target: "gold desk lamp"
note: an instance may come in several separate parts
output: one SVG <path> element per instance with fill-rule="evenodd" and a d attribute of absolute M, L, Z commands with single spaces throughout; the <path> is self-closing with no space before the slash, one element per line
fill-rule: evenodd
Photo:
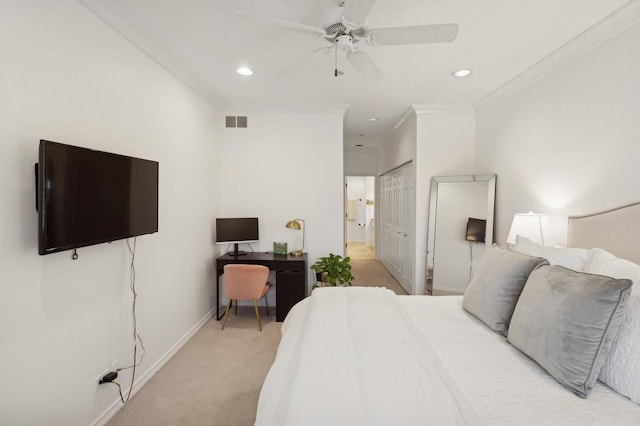
<path fill-rule="evenodd" d="M 295 219 L 287 222 L 285 226 L 286 228 L 296 230 L 301 230 L 302 228 L 303 234 L 302 248 L 299 250 L 292 251 L 290 254 L 293 256 L 300 256 L 303 254 L 305 235 L 305 231 L 306 225 L 303 219 Z M 302 222 L 302 225 L 299 223 Z"/>

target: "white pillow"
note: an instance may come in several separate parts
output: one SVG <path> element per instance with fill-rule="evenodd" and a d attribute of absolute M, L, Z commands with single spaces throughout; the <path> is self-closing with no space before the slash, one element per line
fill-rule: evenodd
<path fill-rule="evenodd" d="M 592 249 L 592 253 L 585 266 L 585 272 L 609 276 L 615 278 L 627 278 L 632 280 L 634 284 L 617 334 L 600 372 L 598 379 L 619 393 L 628 397 L 635 403 L 640 404 L 640 265 L 619 258 L 601 249 Z"/>
<path fill-rule="evenodd" d="M 531 256 L 544 258 L 548 260 L 549 264 L 562 266 L 577 271 L 582 271 L 590 254 L 590 250 L 579 248 L 545 247 L 531 241 L 530 239 L 517 235 L 516 238 L 516 243 L 512 248 L 514 251 Z"/>

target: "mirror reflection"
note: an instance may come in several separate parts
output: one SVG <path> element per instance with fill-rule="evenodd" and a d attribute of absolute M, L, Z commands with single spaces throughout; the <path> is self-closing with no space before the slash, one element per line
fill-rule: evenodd
<path fill-rule="evenodd" d="M 485 251 L 485 247 L 492 247 L 494 234 L 494 214 L 496 174 L 481 175 L 449 176 L 433 177 L 431 181 L 430 206 L 428 231 L 426 286 L 428 295 L 463 294 Z"/>

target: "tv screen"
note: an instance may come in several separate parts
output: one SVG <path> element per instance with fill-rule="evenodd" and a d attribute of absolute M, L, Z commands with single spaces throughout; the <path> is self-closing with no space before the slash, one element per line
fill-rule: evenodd
<path fill-rule="evenodd" d="M 158 231 L 158 162 L 88 149 L 45 140 L 40 140 L 39 162 L 36 166 L 39 251 L 41 255 L 117 240 Z"/>
<path fill-rule="evenodd" d="M 258 218 L 216 218 L 216 242 L 220 244 L 227 243 L 234 243 L 234 255 L 244 254 L 238 250 L 238 243 L 244 243 L 255 242 L 259 241 L 259 237 Z"/>
<path fill-rule="evenodd" d="M 476 242 L 485 242 L 486 224 L 486 220 L 483 219 L 469 218 L 467 224 L 466 240 Z"/>

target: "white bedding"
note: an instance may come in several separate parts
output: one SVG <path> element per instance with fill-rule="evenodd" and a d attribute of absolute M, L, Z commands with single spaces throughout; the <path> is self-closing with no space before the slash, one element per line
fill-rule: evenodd
<path fill-rule="evenodd" d="M 275 361 L 264 383 L 259 402 L 256 425 L 350 425 L 477 425 L 481 424 L 458 390 L 427 341 L 399 305 L 399 301 L 393 292 L 382 288 L 353 287 L 349 288 L 322 288 L 314 290 L 313 295 L 293 308 L 282 327 L 283 335 Z"/>
<path fill-rule="evenodd" d="M 392 305 L 373 304 L 373 312 L 363 307 L 369 303 L 353 304 L 370 291 L 351 289 L 327 289 L 335 294 L 359 294 L 349 300 L 314 304 L 322 291 L 314 290 L 313 296 L 296 305 L 282 325 L 283 336 L 275 362 L 268 375 L 260 395 L 256 425 L 434 425 L 465 424 L 510 425 L 640 425 L 640 407 L 601 384 L 597 383 L 588 399 L 581 399 L 559 384 L 535 363 L 505 341 L 502 337 L 462 310 L 462 296 L 392 296 Z M 352 323 L 354 317 L 361 320 Z"/>
<path fill-rule="evenodd" d="M 463 395 L 485 425 L 617 425 L 640 425 L 640 406 L 614 392 L 604 385 L 598 382 L 587 399 L 579 398 L 557 382 L 533 361 L 509 344 L 504 337 L 494 332 L 462 309 L 462 296 L 397 296 L 419 328 L 429 340 Z"/>

